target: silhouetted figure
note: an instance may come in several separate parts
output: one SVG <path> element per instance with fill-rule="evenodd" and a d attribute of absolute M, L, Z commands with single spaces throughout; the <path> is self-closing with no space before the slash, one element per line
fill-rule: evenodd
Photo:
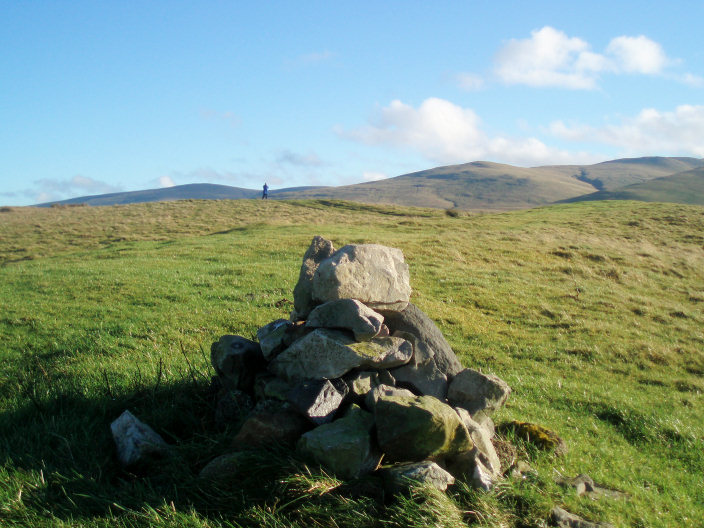
<path fill-rule="evenodd" d="M 263 186 L 263 190 L 262 199 L 268 199 L 268 190 L 269 188 L 267 184 L 265 183 Z"/>

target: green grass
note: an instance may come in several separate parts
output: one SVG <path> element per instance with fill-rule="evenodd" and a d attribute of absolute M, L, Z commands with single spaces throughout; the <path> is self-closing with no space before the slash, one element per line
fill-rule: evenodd
<path fill-rule="evenodd" d="M 555 503 L 586 518 L 632 527 L 700 526 L 704 513 L 704 398 L 704 208 L 629 202 L 578 203 L 493 215 L 446 214 L 442 211 L 364 205 L 334 201 L 241 201 L 193 201 L 98 208 L 14 208 L 0 213 L 0 520 L 2 526 L 224 526 L 539 526 Z M 514 390 L 497 420 L 535 421 L 556 430 L 570 446 L 567 456 L 557 459 L 522 446 L 539 475 L 526 481 L 507 480 L 490 493 L 477 493 L 459 484 L 445 495 L 423 490 L 388 504 L 347 492 L 338 480 L 284 452 L 254 453 L 228 488 L 212 489 L 194 479 L 208 461 L 227 450 L 238 424 L 224 431 L 214 428 L 209 390 L 209 344 L 227 332 L 252 338 L 260 325 L 287 315 L 302 256 L 315 233 L 332 239 L 337 248 L 346 243 L 374 242 L 402 248 L 410 267 L 414 301 L 436 321 L 465 365 L 500 375 Z M 123 471 L 115 459 L 109 424 L 127 407 L 174 444 L 176 455 L 140 475 Z M 569 476 L 587 472 L 600 484 L 627 492 L 630 500 L 579 499 L 552 482 L 556 471 Z"/>

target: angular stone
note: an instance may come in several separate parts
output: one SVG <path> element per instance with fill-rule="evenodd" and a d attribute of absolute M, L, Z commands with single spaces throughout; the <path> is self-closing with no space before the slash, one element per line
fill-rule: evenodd
<path fill-rule="evenodd" d="M 288 401 L 288 394 L 295 384 L 272 375 L 268 373 L 260 373 L 255 380 L 254 389 L 255 397 L 259 400 L 269 399 L 283 401 Z"/>
<path fill-rule="evenodd" d="M 295 411 L 284 406 L 271 406 L 270 410 L 261 408 L 251 413 L 233 440 L 233 447 L 240 448 L 254 448 L 267 445 L 276 445 L 293 446 L 303 433 L 307 431 L 310 427 L 307 421 Z"/>
<path fill-rule="evenodd" d="M 259 344 L 240 336 L 226 335 L 221 337 L 219 341 L 213 343 L 211 347 L 211 362 L 215 370 L 225 387 L 248 392 L 252 391 L 256 375 L 267 367 Z"/>
<path fill-rule="evenodd" d="M 380 396 L 374 407 L 374 414 L 377 427 L 377 439 L 382 451 L 393 461 L 418 461 L 431 457 L 457 454 L 470 450 L 474 447 L 468 431 L 452 407 L 431 396 Z"/>
<path fill-rule="evenodd" d="M 335 384 L 328 379 L 315 380 L 306 380 L 299 383 L 288 393 L 288 400 L 294 409 L 303 415 L 315 425 L 320 425 L 332 421 L 336 413 L 348 392 L 348 386 L 340 380 L 334 380 Z"/>
<path fill-rule="evenodd" d="M 501 473 L 501 462 L 491 441 L 491 437 L 487 430 L 477 422 L 473 420 L 468 411 L 459 407 L 455 409 L 468 431 L 475 447 L 481 455 L 481 460 L 483 464 L 487 469 L 494 480 L 498 479 Z"/>
<path fill-rule="evenodd" d="M 268 361 L 279 352 L 285 348 L 285 340 L 290 330 L 295 324 L 287 319 L 279 319 L 264 326 L 257 331 L 257 338 L 259 342 L 263 356 Z"/>
<path fill-rule="evenodd" d="M 431 461 L 423 461 L 414 463 L 406 463 L 384 468 L 381 471 L 387 493 L 392 495 L 404 492 L 410 487 L 414 485 L 431 486 L 441 491 L 445 491 L 449 485 L 454 484 L 455 478 L 436 463 Z"/>
<path fill-rule="evenodd" d="M 550 520 L 553 526 L 560 528 L 613 528 L 613 525 L 606 523 L 596 523 L 587 521 L 580 517 L 556 506 L 552 509 Z"/>
<path fill-rule="evenodd" d="M 111 423 L 111 431 L 116 445 L 118 460 L 125 466 L 133 466 L 147 462 L 153 458 L 159 457 L 168 453 L 170 448 L 159 434 L 146 424 L 142 422 L 126 409 L 116 420 Z"/>
<path fill-rule="evenodd" d="M 309 315 L 305 325 L 312 328 L 337 328 L 353 331 L 356 341 L 367 341 L 378 335 L 383 324 L 383 316 L 355 299 L 341 299 L 327 302 L 314 308 Z"/>
<path fill-rule="evenodd" d="M 402 396 L 407 397 L 415 397 L 416 395 L 407 389 L 399 388 L 384 384 L 382 384 L 372 388 L 373 389 L 365 396 L 365 405 L 369 410 L 373 410 L 380 397 Z"/>
<path fill-rule="evenodd" d="M 373 388 L 383 384 L 394 384 L 393 377 L 385 370 L 380 371 L 363 371 L 350 373 L 345 376 L 344 380 L 347 384 L 351 397 L 354 401 L 361 402 Z"/>
<path fill-rule="evenodd" d="M 358 343 L 341 331 L 325 329 L 318 329 L 293 343 L 290 347 L 276 357 L 269 365 L 269 370 L 280 377 L 291 380 L 314 379 L 331 379 L 341 377 L 352 369 L 364 367 L 382 369 L 399 365 L 410 360 L 412 349 L 410 344 L 399 338 L 376 338 L 368 342 Z"/>
<path fill-rule="evenodd" d="M 588 474 L 580 474 L 573 478 L 561 476 L 555 478 L 556 483 L 564 487 L 570 487 L 574 488 L 577 496 L 581 496 L 585 495 L 592 499 L 597 499 L 603 497 L 615 499 L 626 498 L 628 494 L 614 489 L 606 488 L 595 483 L 593 479 Z"/>
<path fill-rule="evenodd" d="M 322 302 L 340 299 L 357 299 L 373 309 L 382 309 L 401 310 L 407 306 L 411 292 L 408 266 L 404 261 L 403 253 L 398 249 L 375 244 L 346 245 L 327 259 L 320 262 L 313 279 L 312 298 L 317 301 Z"/>
<path fill-rule="evenodd" d="M 370 433 L 374 422 L 371 414 L 354 406 L 345 416 L 331 423 L 320 426 L 304 434 L 299 441 L 297 446 L 300 452 L 328 469 L 335 474 L 344 479 L 356 478 L 375 469 L 381 461 L 381 454 L 374 449 Z"/>
<path fill-rule="evenodd" d="M 479 412 L 488 414 L 500 408 L 505 402 L 511 391 L 507 383 L 494 375 L 487 375 L 475 370 L 467 368 L 457 374 L 449 385 L 447 398 L 452 405 L 464 408 L 473 415 Z"/>
<path fill-rule="evenodd" d="M 291 315 L 291 320 L 295 321 L 305 319 L 315 305 L 312 299 L 313 282 L 313 278 L 318 267 L 321 262 L 334 254 L 334 250 L 332 242 L 320 236 L 315 236 L 312 241 L 303 258 L 298 281 L 294 289 L 294 310 Z"/>
<path fill-rule="evenodd" d="M 243 455 L 241 452 L 235 452 L 218 456 L 206 465 L 199 473 L 199 478 L 213 483 L 222 484 L 229 482 L 233 482 L 237 477 L 237 473 L 241 466 Z"/>

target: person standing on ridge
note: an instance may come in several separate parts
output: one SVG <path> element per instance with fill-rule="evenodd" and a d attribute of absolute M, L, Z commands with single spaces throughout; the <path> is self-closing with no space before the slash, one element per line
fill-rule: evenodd
<path fill-rule="evenodd" d="M 269 188 L 266 182 L 265 184 L 264 182 L 263 189 L 262 199 L 268 199 L 268 190 Z"/>

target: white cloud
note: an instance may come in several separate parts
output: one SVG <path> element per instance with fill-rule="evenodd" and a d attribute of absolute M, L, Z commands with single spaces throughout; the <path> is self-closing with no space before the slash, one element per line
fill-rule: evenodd
<path fill-rule="evenodd" d="M 549 147 L 536 138 L 489 137 L 482 131 L 480 119 L 472 109 L 463 108 L 443 99 L 429 97 L 417 109 L 397 100 L 380 110 L 369 125 L 352 130 L 336 130 L 341 137 L 369 145 L 388 145 L 417 152 L 430 160 L 443 164 L 462 163 L 484 159 L 527 165 L 573 162 L 587 158 L 584 154 L 575 154 Z"/>
<path fill-rule="evenodd" d="M 550 132 L 563 139 L 578 142 L 596 142 L 620 148 L 623 156 L 650 155 L 689 155 L 704 158 L 704 105 L 681 105 L 670 111 L 660 111 L 652 108 L 644 109 L 637 116 L 624 118 L 618 124 L 609 124 L 598 127 L 577 124 L 569 126 L 558 120 L 550 125 Z"/>
<path fill-rule="evenodd" d="M 176 186 L 173 180 L 170 176 L 161 176 L 159 179 L 159 185 L 163 188 L 172 187 Z"/>
<path fill-rule="evenodd" d="M 606 50 L 607 54 L 613 57 L 618 69 L 621 71 L 632 73 L 655 74 L 660 73 L 669 62 L 661 45 L 642 35 L 637 37 L 620 36 L 611 40 Z"/>
<path fill-rule="evenodd" d="M 80 175 L 76 175 L 71 178 L 63 180 L 53 179 L 44 179 L 33 181 L 34 187 L 20 191 L 21 194 L 35 201 L 35 203 L 41 203 L 51 201 L 58 201 L 74 197 L 104 194 L 108 193 L 119 192 L 122 188 L 92 178 Z"/>
<path fill-rule="evenodd" d="M 686 73 L 678 78 L 681 82 L 690 86 L 699 88 L 704 86 L 704 77 L 703 77 L 689 73 Z"/>
<path fill-rule="evenodd" d="M 605 73 L 620 74 L 646 74 L 650 75 L 663 74 L 666 67 L 677 62 L 668 58 L 661 45 L 645 36 L 619 36 L 612 39 L 603 53 L 593 52 L 589 43 L 579 37 L 569 37 L 563 32 L 549 26 L 531 32 L 531 37 L 526 39 L 511 39 L 497 52 L 494 62 L 494 71 L 500 80 L 508 84 L 522 84 L 539 87 L 561 87 L 573 89 L 596 89 L 600 75 Z"/>
<path fill-rule="evenodd" d="M 475 74 L 469 73 L 461 73 L 457 75 L 457 82 L 462 89 L 468 91 L 476 91 L 481 90 L 484 86 L 484 79 L 480 76 Z"/>
<path fill-rule="evenodd" d="M 276 163 L 281 164 L 287 164 L 302 167 L 319 167 L 325 165 L 325 164 L 315 153 L 301 154 L 288 150 L 283 150 L 276 156 Z"/>

